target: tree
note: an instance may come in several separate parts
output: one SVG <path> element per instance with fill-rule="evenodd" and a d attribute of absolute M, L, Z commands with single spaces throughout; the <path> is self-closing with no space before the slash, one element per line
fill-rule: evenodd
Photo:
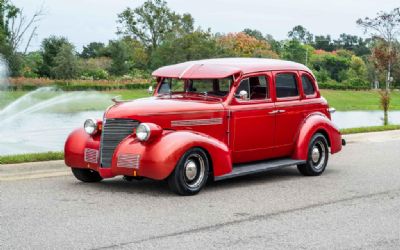
<path fill-rule="evenodd" d="M 21 72 L 24 77 L 28 77 L 33 78 L 38 77 L 40 73 L 40 68 L 43 64 L 43 60 L 42 56 L 40 52 L 36 51 L 37 52 L 31 52 L 27 54 L 23 57 L 23 63 L 22 72 Z"/>
<path fill-rule="evenodd" d="M 62 37 L 50 36 L 52 37 L 47 38 L 42 41 L 41 48 L 41 54 L 43 59 L 43 63 L 40 69 L 40 75 L 48 77 L 53 77 L 52 72 L 52 68 L 56 66 L 56 64 L 55 59 L 58 53 L 60 52 L 63 45 L 70 44 L 66 38 Z"/>
<path fill-rule="evenodd" d="M 42 11 L 38 9 L 29 19 L 24 15 L 21 9 L 12 4 L 9 0 L 0 0 L 0 53 L 3 54 L 10 68 L 11 74 L 13 76 L 19 75 L 22 61 L 21 57 L 21 53 L 18 52 L 25 36 L 28 36 L 28 39 L 23 50 L 22 50 L 25 55 L 33 37 L 36 35 L 37 25 L 42 15 Z"/>
<path fill-rule="evenodd" d="M 73 79 L 77 77 L 79 72 L 78 62 L 73 45 L 69 43 L 65 43 L 61 45 L 60 49 L 56 55 L 54 59 L 54 65 L 51 69 L 51 75 L 53 78 L 60 79 Z"/>
<path fill-rule="evenodd" d="M 285 42 L 283 46 L 282 57 L 287 60 L 293 61 L 307 65 L 311 54 L 314 49 L 310 46 L 301 44 L 300 41 L 296 40 L 290 40 Z"/>
<path fill-rule="evenodd" d="M 140 41 L 143 45 L 151 51 L 154 51 L 170 34 L 179 32 L 188 33 L 193 31 L 193 25 L 194 21 L 190 14 L 185 14 L 182 16 L 171 11 L 164 0 L 146 0 L 143 5 L 134 9 L 128 8 L 118 15 L 118 23 L 122 24 L 118 29 L 118 33 L 126 36 L 130 36 L 132 39 Z"/>
<path fill-rule="evenodd" d="M 320 50 L 328 51 L 330 52 L 334 50 L 335 48 L 333 44 L 332 43 L 331 37 L 330 35 L 324 36 L 325 35 L 321 35 L 319 36 L 315 36 L 315 40 L 313 45 L 315 49 Z"/>
<path fill-rule="evenodd" d="M 278 55 L 272 50 L 270 45 L 265 41 L 261 41 L 257 39 L 242 32 L 238 33 L 230 33 L 226 35 L 221 36 L 217 38 L 217 44 L 220 50 L 219 54 L 220 56 L 235 57 L 251 57 L 274 58 L 278 58 Z"/>
<path fill-rule="evenodd" d="M 251 29 L 247 28 L 242 31 L 242 32 L 257 39 L 258 40 L 266 40 L 266 39 L 261 32 L 261 31 L 255 29 Z"/>
<path fill-rule="evenodd" d="M 212 34 L 209 31 L 207 32 L 201 30 L 197 30 L 197 31 L 183 35 L 182 37 L 172 37 L 163 42 L 155 52 L 152 56 L 151 64 L 152 68 L 156 68 L 162 66 L 170 64 L 178 63 L 186 61 L 203 59 L 208 58 L 214 57 L 216 54 L 216 40 Z"/>
<path fill-rule="evenodd" d="M 81 55 L 80 53 L 80 57 L 87 59 L 89 58 L 93 58 L 100 57 L 105 55 L 105 47 L 104 43 L 97 42 L 93 42 L 91 43 L 90 43 L 86 46 L 84 46 Z"/>
<path fill-rule="evenodd" d="M 389 12 L 379 12 L 376 17 L 372 18 L 367 17 L 363 19 L 358 19 L 357 24 L 364 28 L 365 33 L 369 32 L 373 36 L 378 37 L 386 42 L 388 47 L 387 52 L 387 68 L 386 89 L 390 90 L 391 74 L 393 62 L 393 58 L 392 54 L 396 53 L 393 49 L 394 42 L 395 42 L 397 37 L 400 33 L 400 8 L 396 8 Z"/>
<path fill-rule="evenodd" d="M 296 25 L 292 30 L 288 32 L 288 37 L 293 40 L 296 40 L 304 44 L 311 44 L 313 40 L 313 36 L 307 29 L 300 25 Z"/>

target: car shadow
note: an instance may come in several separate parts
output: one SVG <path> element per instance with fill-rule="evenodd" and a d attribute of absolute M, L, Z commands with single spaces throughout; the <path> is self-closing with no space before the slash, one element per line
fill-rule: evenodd
<path fill-rule="evenodd" d="M 124 193 L 139 195 L 143 195 L 155 197 L 160 197 L 177 196 L 169 188 L 166 180 L 159 181 L 147 179 L 140 180 L 126 181 L 121 177 L 117 176 L 115 178 L 104 180 L 98 183 L 89 183 L 75 182 L 72 184 L 76 187 L 89 186 L 99 192 Z M 218 181 L 209 180 L 204 189 L 200 194 L 205 194 L 211 191 L 212 192 L 236 187 L 246 187 L 269 183 L 280 183 L 298 178 L 319 178 L 317 177 L 304 177 L 298 172 L 296 168 L 285 168 L 281 169 L 273 170 L 262 173 L 249 175 Z M 327 175 L 335 174 L 340 170 L 334 169 L 327 169 L 322 176 Z"/>

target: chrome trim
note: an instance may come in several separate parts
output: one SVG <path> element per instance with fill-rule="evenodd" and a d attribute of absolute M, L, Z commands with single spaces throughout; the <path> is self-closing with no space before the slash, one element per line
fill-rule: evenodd
<path fill-rule="evenodd" d="M 328 108 L 327 110 L 330 114 L 331 112 L 331 114 L 336 112 L 336 109 L 332 107 L 333 108 Z"/>
<path fill-rule="evenodd" d="M 122 168 L 126 168 L 139 169 L 140 165 L 140 155 L 138 154 L 122 154 L 118 156 L 117 165 L 117 167 Z"/>
<path fill-rule="evenodd" d="M 209 119 L 202 119 L 184 120 L 179 120 L 171 121 L 171 125 L 172 127 L 183 126 L 196 126 L 215 125 L 219 125 L 223 123 L 223 119 L 221 118 L 213 118 Z"/>
<path fill-rule="evenodd" d="M 93 163 L 97 164 L 98 163 L 99 151 L 94 149 L 89 148 L 85 148 L 84 153 L 84 161 L 89 163 Z"/>

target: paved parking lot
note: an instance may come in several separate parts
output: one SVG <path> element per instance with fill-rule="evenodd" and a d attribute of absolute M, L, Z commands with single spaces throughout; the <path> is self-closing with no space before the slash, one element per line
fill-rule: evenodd
<path fill-rule="evenodd" d="M 11 171 L 10 167 L 0 166 L 0 249 L 20 249 L 24 248 L 43 249 L 65 248 L 70 249 L 103 249 L 112 248 L 143 249 L 154 248 L 177 249 L 189 248 L 198 249 L 264 249 L 268 248 L 309 249 L 400 249 L 400 133 L 396 131 L 348 137 L 349 142 L 342 153 L 331 156 L 327 171 L 321 177 L 304 177 L 299 175 L 295 167 L 288 168 L 259 175 L 243 177 L 209 184 L 199 195 L 191 197 L 179 197 L 170 192 L 166 183 L 146 180 L 130 182 L 117 178 L 94 184 L 87 184 L 76 181 L 60 161 L 50 163 L 38 172 L 42 163 L 21 166 L 19 171 Z"/>

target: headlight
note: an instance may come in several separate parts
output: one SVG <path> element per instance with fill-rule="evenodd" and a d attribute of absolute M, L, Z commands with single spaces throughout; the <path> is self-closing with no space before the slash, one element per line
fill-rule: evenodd
<path fill-rule="evenodd" d="M 136 134 L 137 138 L 141 141 L 146 141 L 150 138 L 151 132 L 150 126 L 145 123 L 141 123 L 136 129 Z"/>
<path fill-rule="evenodd" d="M 98 125 L 96 120 L 94 119 L 87 119 L 84 124 L 84 128 L 87 134 L 88 133 L 89 135 L 93 135 L 97 133 L 98 131 Z"/>

